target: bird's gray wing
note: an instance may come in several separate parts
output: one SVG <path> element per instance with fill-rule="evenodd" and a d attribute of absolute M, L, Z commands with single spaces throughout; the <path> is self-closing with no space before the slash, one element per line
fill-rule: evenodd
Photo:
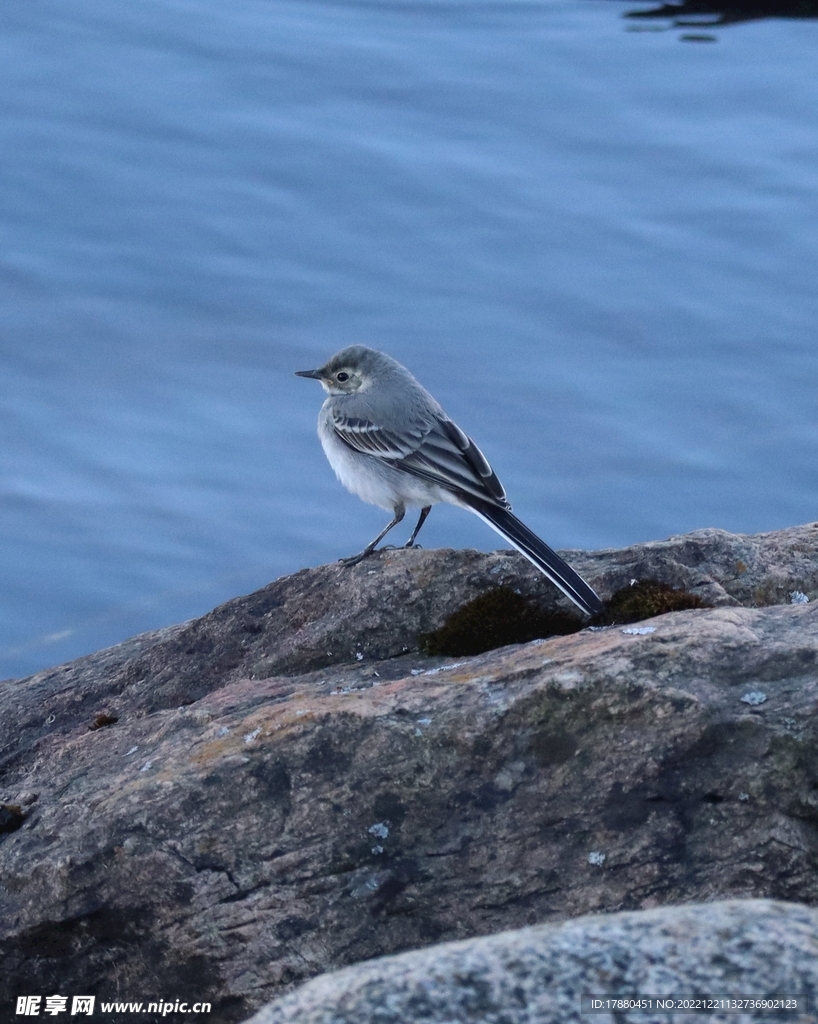
<path fill-rule="evenodd" d="M 341 408 L 332 410 L 332 426 L 339 439 L 354 451 L 381 459 L 393 467 L 448 489 L 468 503 L 471 497 L 510 509 L 504 489 L 482 452 L 460 428 L 444 415 L 417 421 L 402 429 L 386 429 L 368 417 L 347 415 Z"/>

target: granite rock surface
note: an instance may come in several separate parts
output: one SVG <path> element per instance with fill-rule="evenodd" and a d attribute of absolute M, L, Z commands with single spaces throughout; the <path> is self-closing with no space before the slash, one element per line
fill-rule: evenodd
<path fill-rule="evenodd" d="M 184 998 L 213 1001 L 211 1024 L 241 1020 L 273 997 L 318 974 L 375 956 L 579 915 L 739 896 L 818 903 L 818 608 L 800 597 L 818 597 L 818 524 L 751 538 L 711 530 L 619 551 L 566 555 L 605 598 L 634 578 L 654 578 L 699 594 L 715 607 L 507 647 L 468 658 L 428 658 L 418 639 L 479 593 L 503 585 L 557 607 L 552 588 L 515 553 L 389 550 L 348 570 L 335 565 L 305 570 L 188 623 L 155 632 L 30 678 L 0 683 L 0 1006 L 19 994 L 70 992 L 125 999 Z"/>
<path fill-rule="evenodd" d="M 764 1024 L 786 1020 L 794 1024 L 815 1024 L 818 993 L 818 911 L 799 905 L 760 900 L 736 900 L 578 918 L 558 925 L 543 925 L 438 946 L 365 963 L 319 977 L 261 1010 L 248 1024 L 480 1024 L 680 1024 L 699 1019 L 715 1024 Z M 686 1007 L 704 1004 L 712 1011 L 691 1015 Z M 775 1006 L 787 1006 L 786 1014 L 776 1012 Z"/>

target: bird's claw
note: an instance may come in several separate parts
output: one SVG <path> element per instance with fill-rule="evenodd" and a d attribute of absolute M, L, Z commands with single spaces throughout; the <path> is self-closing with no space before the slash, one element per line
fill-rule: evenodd
<path fill-rule="evenodd" d="M 371 552 L 366 552 L 355 555 L 339 559 L 337 563 L 345 567 L 350 567 L 362 561 Z"/>

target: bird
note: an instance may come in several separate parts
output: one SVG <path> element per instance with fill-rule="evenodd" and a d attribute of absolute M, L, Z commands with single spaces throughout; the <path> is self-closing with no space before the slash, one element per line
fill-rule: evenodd
<path fill-rule="evenodd" d="M 340 483 L 362 500 L 392 513 L 393 519 L 360 553 L 340 560 L 344 565 L 354 565 L 369 556 L 383 539 L 404 518 L 407 506 L 421 509 L 418 521 L 405 547 L 411 549 L 433 505 L 442 502 L 458 506 L 477 515 L 522 554 L 586 615 L 597 616 L 603 609 L 602 601 L 588 583 L 513 513 L 504 489 L 481 450 L 451 419 L 436 400 L 401 363 L 385 353 L 363 345 L 353 345 L 340 350 L 318 369 L 296 371 L 297 376 L 318 380 L 327 394 L 318 417 L 318 434 L 325 454 Z"/>

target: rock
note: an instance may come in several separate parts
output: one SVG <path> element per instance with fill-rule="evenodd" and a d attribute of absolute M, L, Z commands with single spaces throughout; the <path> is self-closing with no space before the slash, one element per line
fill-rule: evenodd
<path fill-rule="evenodd" d="M 818 522 L 799 527 L 754 535 L 731 534 L 717 529 L 703 529 L 662 541 L 640 544 L 621 550 L 606 550 L 590 553 L 568 553 L 571 564 L 582 574 L 600 583 L 605 596 L 626 585 L 632 578 L 654 578 L 697 594 L 713 605 L 739 604 L 752 607 L 791 602 L 793 593 L 800 591 L 814 601 L 818 595 Z"/>
<path fill-rule="evenodd" d="M 419 637 L 479 593 L 502 584 L 556 608 L 551 587 L 516 554 L 439 551 L 388 551 L 351 569 L 329 566 L 300 572 L 188 623 L 150 634 L 22 681 L 0 683 L 0 797 L 14 827 L 0 834 L 0 1002 L 19 994 L 71 992 L 111 997 L 211 1000 L 213 1024 L 237 1021 L 295 983 L 364 958 L 581 914 L 739 896 L 818 901 L 818 670 L 818 610 L 815 603 L 791 603 L 793 592 L 818 595 L 818 528 L 810 526 L 750 538 L 709 531 L 621 551 L 568 557 L 604 594 L 645 575 L 701 594 L 717 607 L 667 614 L 635 627 L 614 627 L 508 647 L 470 658 L 430 658 L 419 653 Z"/>
<path fill-rule="evenodd" d="M 690 1014 L 659 1009 L 663 997 L 748 999 L 754 996 L 770 1005 L 770 996 L 786 997 L 792 1009 L 785 1016 L 766 1011 L 697 1014 L 706 1021 L 814 1023 L 818 982 L 818 912 L 801 905 L 759 900 L 721 902 L 581 918 L 557 925 L 544 925 L 452 943 L 372 961 L 319 977 L 261 1010 L 248 1024 L 452 1024 L 484 1024 L 495 1021 L 504 1024 L 604 1024 L 616 1020 L 643 1024 L 690 1021 Z M 613 1001 L 644 1001 L 639 1012 L 589 1012 L 593 995 L 606 1007 Z"/>

